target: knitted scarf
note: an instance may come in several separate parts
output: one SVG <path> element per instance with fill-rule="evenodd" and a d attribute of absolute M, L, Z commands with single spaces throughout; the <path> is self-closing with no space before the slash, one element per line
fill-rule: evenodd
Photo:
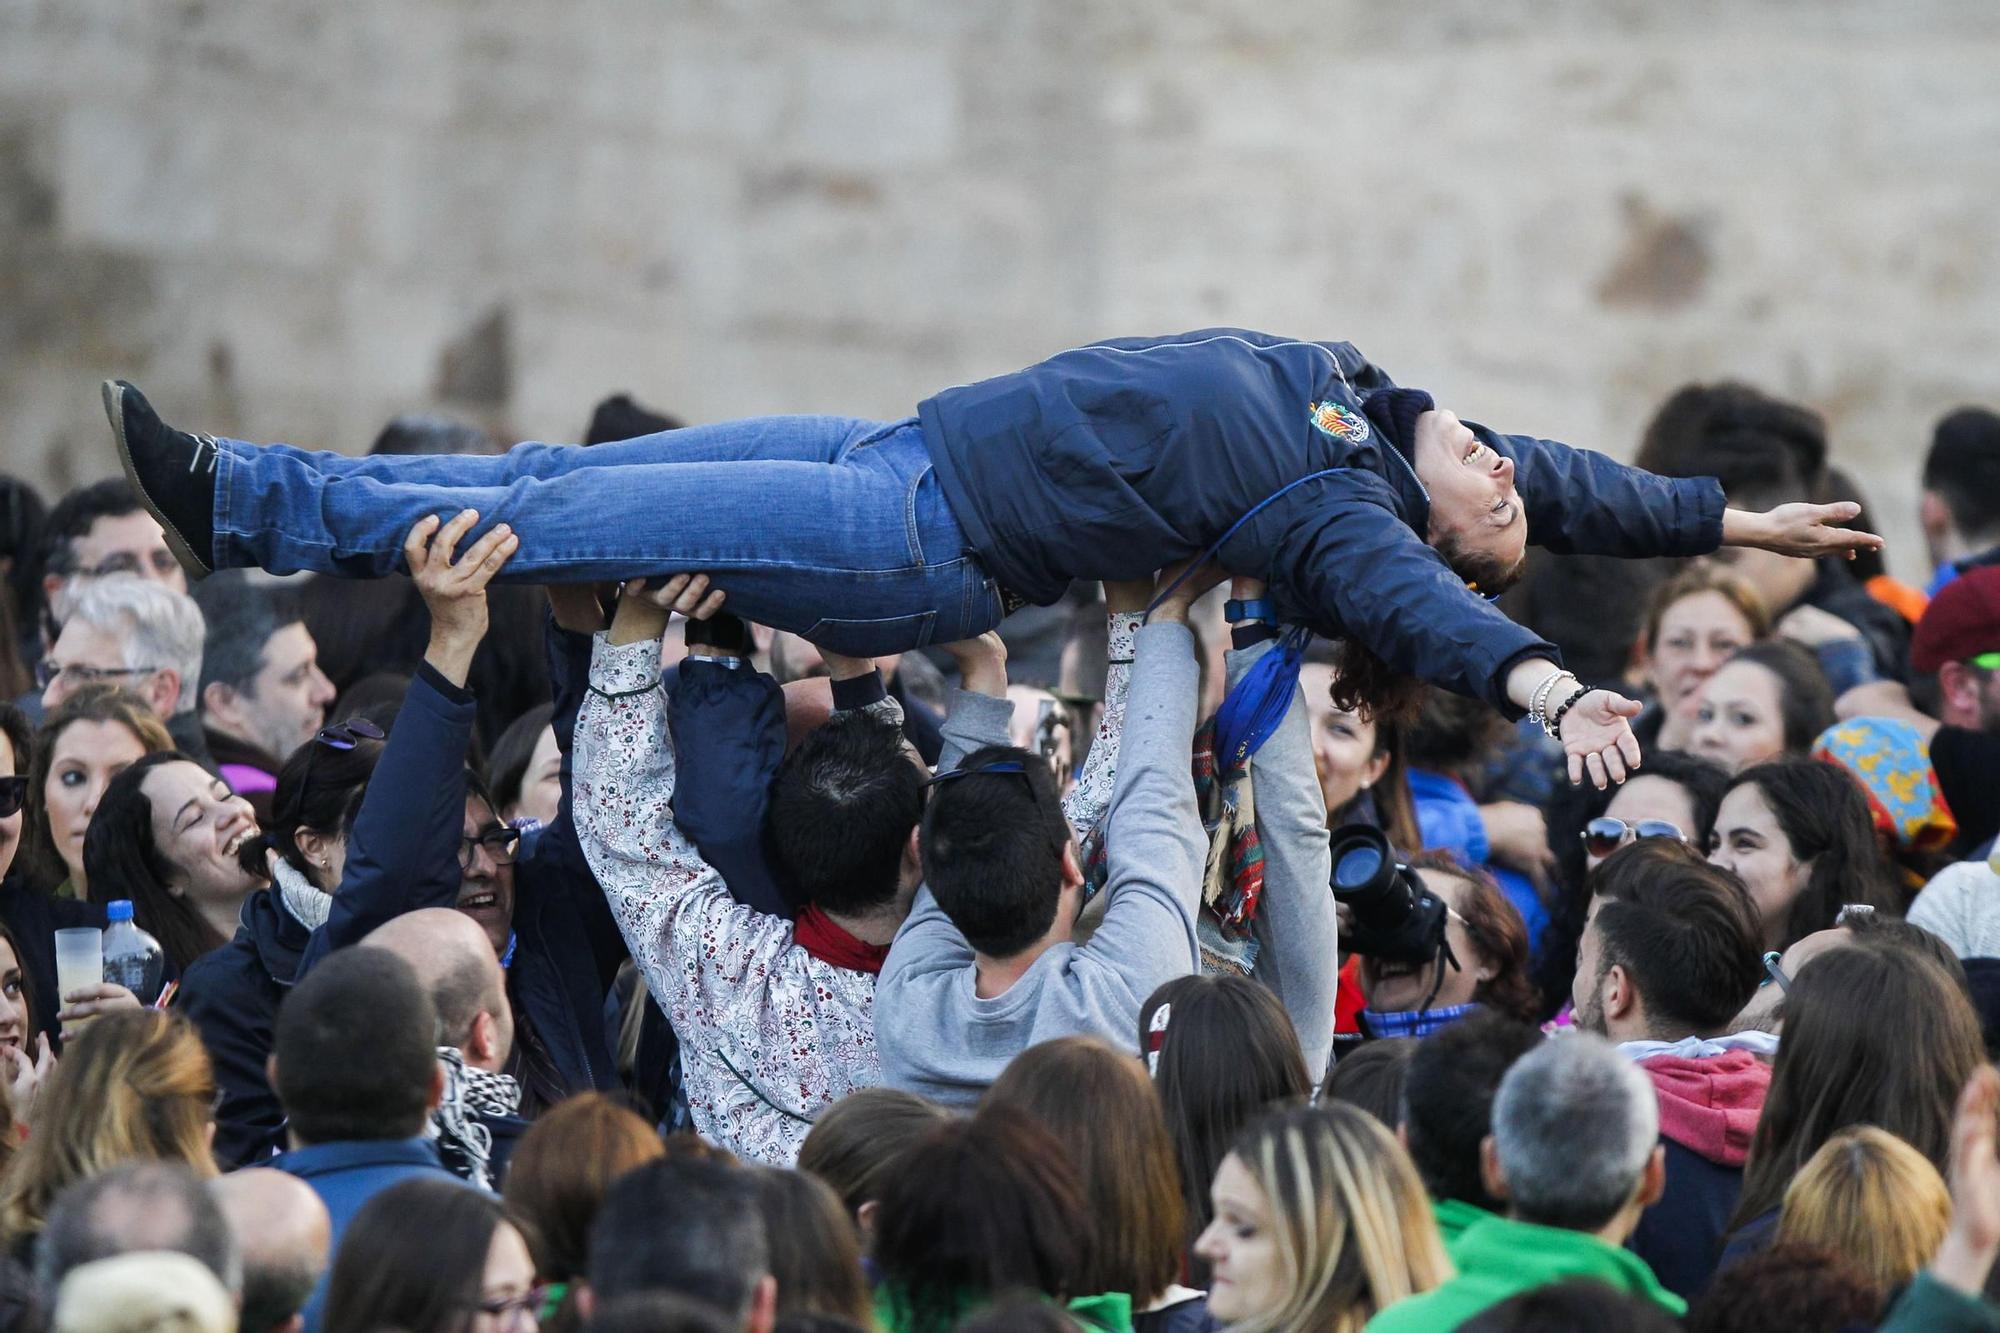
<path fill-rule="evenodd" d="M 1248 764 L 1218 776 L 1215 718 L 1211 718 L 1195 732 L 1191 765 L 1198 808 L 1209 843 L 1197 930 L 1205 973 L 1233 972 L 1247 975 L 1254 967 L 1257 950 L 1251 933 L 1264 886 L 1264 854 L 1257 829 L 1254 797 Z M 1102 837 L 1087 850 L 1086 894 L 1093 897 L 1108 879 L 1108 862 Z"/>
<path fill-rule="evenodd" d="M 317 888 L 300 872 L 281 857 L 274 857 L 275 877 L 274 885 L 282 905 L 291 916 L 310 930 L 318 929 L 326 923 L 332 906 L 332 895 Z"/>
<path fill-rule="evenodd" d="M 478 1117 L 504 1117 L 517 1115 L 521 1097 L 521 1087 L 514 1078 L 468 1066 L 458 1048 L 440 1045 L 437 1056 L 446 1073 L 446 1085 L 441 1103 L 431 1116 L 427 1132 L 437 1140 L 440 1155 L 446 1168 L 475 1186 L 490 1190 L 491 1131 Z"/>

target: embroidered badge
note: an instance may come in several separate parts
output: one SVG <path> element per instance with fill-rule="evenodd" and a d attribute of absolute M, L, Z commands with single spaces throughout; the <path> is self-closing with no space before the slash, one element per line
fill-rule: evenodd
<path fill-rule="evenodd" d="M 1369 425 L 1361 415 L 1341 404 L 1329 401 L 1313 404 L 1311 418 L 1313 426 L 1323 434 L 1357 444 L 1367 440 L 1370 435 Z"/>

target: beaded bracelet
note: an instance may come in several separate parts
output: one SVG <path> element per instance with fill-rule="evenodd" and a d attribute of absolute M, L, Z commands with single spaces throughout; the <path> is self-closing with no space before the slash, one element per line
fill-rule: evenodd
<path fill-rule="evenodd" d="M 1576 703 L 1592 691 L 1593 687 L 1579 685 L 1578 689 L 1559 707 L 1550 722 L 1550 735 L 1559 741 L 1561 738 L 1560 726 L 1564 718 Z"/>
<path fill-rule="evenodd" d="M 1575 680 L 1573 673 L 1560 669 L 1545 678 L 1532 695 L 1528 711 L 1529 718 L 1543 729 L 1544 733 L 1553 738 L 1554 734 L 1546 709 L 1547 701 L 1556 683 L 1565 678 Z"/>

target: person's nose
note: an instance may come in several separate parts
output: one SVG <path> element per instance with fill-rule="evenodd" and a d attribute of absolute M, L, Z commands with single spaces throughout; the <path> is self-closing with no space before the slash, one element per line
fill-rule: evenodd
<path fill-rule="evenodd" d="M 1502 484 L 1511 486 L 1514 480 L 1515 470 L 1515 465 L 1513 460 L 1495 452 L 1498 460 L 1494 470 L 1496 475 Z"/>
<path fill-rule="evenodd" d="M 323 708 L 330 706 L 337 696 L 337 689 L 323 671 L 315 667 L 313 673 L 313 685 L 310 698 L 314 705 Z"/>

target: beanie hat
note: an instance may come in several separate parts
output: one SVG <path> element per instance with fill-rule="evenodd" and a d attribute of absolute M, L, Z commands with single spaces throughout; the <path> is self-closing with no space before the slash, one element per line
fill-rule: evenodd
<path fill-rule="evenodd" d="M 1920 673 L 1934 674 L 1945 664 L 2000 650 L 2000 566 L 1988 566 L 1969 571 L 1946 585 L 1932 600 L 1914 631 L 1911 646 L 1911 666 Z"/>
<path fill-rule="evenodd" d="M 1415 389 L 1393 388 L 1370 393 L 1362 399 L 1363 409 L 1374 424 L 1406 458 L 1414 460 L 1416 421 L 1421 414 L 1434 408 L 1434 400 L 1428 393 Z"/>
<path fill-rule="evenodd" d="M 231 1333 L 237 1326 L 237 1306 L 219 1279 L 204 1265 L 188 1255 L 170 1252 L 132 1252 L 78 1266 L 64 1278 L 57 1294 L 52 1328 L 55 1333 Z"/>

